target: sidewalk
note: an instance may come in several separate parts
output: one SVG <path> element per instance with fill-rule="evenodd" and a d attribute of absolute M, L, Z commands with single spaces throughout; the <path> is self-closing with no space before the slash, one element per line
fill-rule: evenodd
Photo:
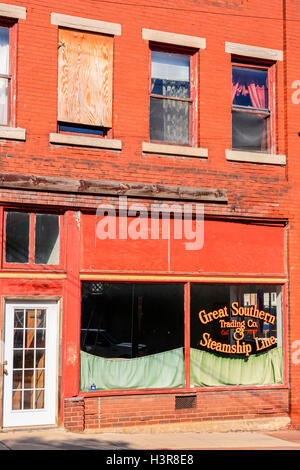
<path fill-rule="evenodd" d="M 136 434 L 114 433 L 72 433 L 60 428 L 46 430 L 40 430 L 0 432 L 0 450 L 115 450 L 180 450 L 236 450 L 240 449 L 263 450 L 300 450 L 300 431 L 292 430 L 285 430 L 269 432 L 196 432 L 140 433 Z"/>

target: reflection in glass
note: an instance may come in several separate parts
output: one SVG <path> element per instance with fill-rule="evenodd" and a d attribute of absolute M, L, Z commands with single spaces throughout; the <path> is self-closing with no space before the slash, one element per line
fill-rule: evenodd
<path fill-rule="evenodd" d="M 14 328 L 23 328 L 24 324 L 24 310 L 22 309 L 15 309 L 14 312 Z"/>
<path fill-rule="evenodd" d="M 14 370 L 13 373 L 13 389 L 18 389 L 22 388 L 22 370 Z"/>
<path fill-rule="evenodd" d="M 14 350 L 13 355 L 13 368 L 15 369 L 19 369 L 23 367 L 23 350 Z"/>
<path fill-rule="evenodd" d="M 33 389 L 34 387 L 34 370 L 25 370 L 24 373 L 24 386 L 25 390 L 27 388 Z"/>
<path fill-rule="evenodd" d="M 21 410 L 22 408 L 22 391 L 13 391 L 12 394 L 12 409 L 15 410 Z"/>
<path fill-rule="evenodd" d="M 11 263 L 28 263 L 29 257 L 29 233 L 30 217 L 28 213 L 14 212 L 8 212 L 6 215 L 6 224 L 5 247 L 5 258 L 6 262 Z"/>
<path fill-rule="evenodd" d="M 34 368 L 34 350 L 25 350 L 25 369 L 30 369 Z"/>
<path fill-rule="evenodd" d="M 21 329 L 19 330 L 15 330 L 14 333 L 14 348 L 23 348 L 23 330 Z"/>
<path fill-rule="evenodd" d="M 43 349 L 37 349 L 36 352 L 36 368 L 44 368 L 45 366 L 45 350 Z"/>
<path fill-rule="evenodd" d="M 31 391 L 24 391 L 24 409 L 33 409 L 33 390 L 29 390 Z"/>

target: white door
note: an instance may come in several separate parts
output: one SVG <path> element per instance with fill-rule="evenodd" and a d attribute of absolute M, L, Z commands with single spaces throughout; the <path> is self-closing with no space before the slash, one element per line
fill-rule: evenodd
<path fill-rule="evenodd" d="M 55 424 L 56 412 L 57 346 L 57 302 L 23 302 L 5 302 L 5 320 L 4 371 L 3 379 L 4 383 L 3 398 L 3 427 L 18 426 L 29 426 Z"/>

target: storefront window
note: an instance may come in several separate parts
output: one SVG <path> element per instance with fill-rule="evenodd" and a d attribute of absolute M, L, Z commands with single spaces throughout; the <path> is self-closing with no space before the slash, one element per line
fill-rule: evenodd
<path fill-rule="evenodd" d="M 282 294 L 281 287 L 270 285 L 249 285 L 191 284 L 191 297 L 190 378 L 192 386 L 252 385 L 283 383 L 282 366 Z"/>
<path fill-rule="evenodd" d="M 82 284 L 81 346 L 81 391 L 126 388 L 149 388 L 180 387 L 184 386 L 184 284 L 145 284 L 125 283 L 87 282 Z"/>

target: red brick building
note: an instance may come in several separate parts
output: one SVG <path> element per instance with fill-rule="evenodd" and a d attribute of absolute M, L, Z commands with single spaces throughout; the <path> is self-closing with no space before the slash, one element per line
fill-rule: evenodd
<path fill-rule="evenodd" d="M 257 0 L 211 1 L 142 2 L 56 1 L 15 0 L 0 4 L 0 75 L 1 239 L 0 266 L 2 394 L 1 427 L 61 424 L 72 430 L 168 423 L 254 420 L 258 428 L 262 422 L 300 425 L 299 374 L 300 325 L 297 313 L 299 299 L 300 265 L 298 259 L 299 208 L 298 199 L 300 165 L 297 160 L 300 74 L 297 41 L 300 16 L 294 0 L 261 2 Z M 186 230 L 181 238 L 175 230 L 178 219 Z M 170 236 L 164 232 L 164 221 L 170 222 Z M 154 206 L 159 213 L 148 219 Z"/>

